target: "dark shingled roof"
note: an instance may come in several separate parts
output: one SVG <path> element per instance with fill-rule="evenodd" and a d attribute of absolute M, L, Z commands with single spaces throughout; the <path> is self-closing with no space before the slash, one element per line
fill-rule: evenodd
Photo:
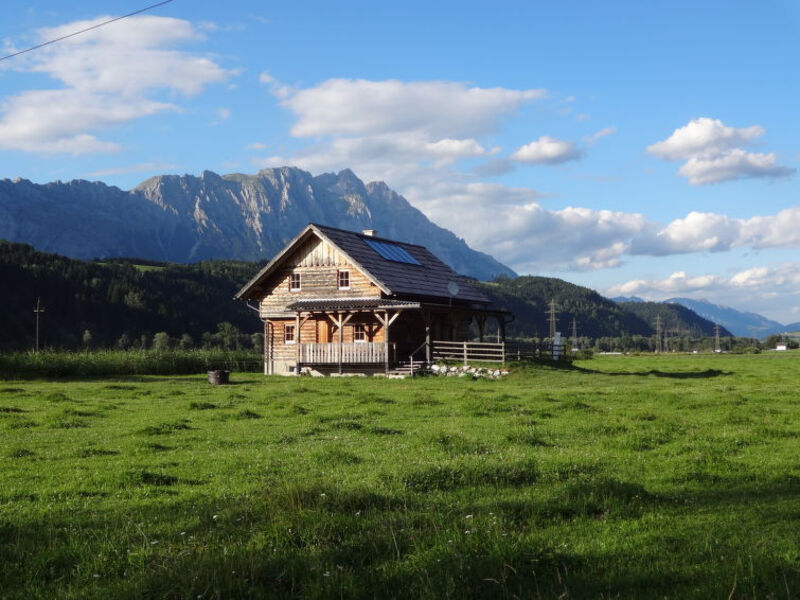
<path fill-rule="evenodd" d="M 253 292 L 260 289 L 264 280 L 280 263 L 289 250 L 305 240 L 312 231 L 338 248 L 369 276 L 386 294 L 403 299 L 434 299 L 448 301 L 489 304 L 490 300 L 467 278 L 458 274 L 424 247 L 364 234 L 315 224 L 311 224 L 249 282 L 238 293 L 236 297 L 254 298 Z M 400 246 L 421 264 L 418 265 L 388 260 L 367 244 L 366 240 L 376 240 Z M 452 282 L 458 286 L 458 293 L 451 296 L 449 287 Z"/>
<path fill-rule="evenodd" d="M 379 281 L 396 296 L 421 296 L 444 299 L 450 299 L 448 284 L 454 282 L 459 286 L 459 292 L 452 299 L 489 303 L 489 299 L 472 285 L 468 279 L 458 274 L 429 251 L 425 247 L 421 246 L 319 225 L 313 225 L 321 232 L 336 246 Z M 388 260 L 367 244 L 365 240 L 376 240 L 394 244 L 402 248 L 421 264 L 416 265 Z"/>

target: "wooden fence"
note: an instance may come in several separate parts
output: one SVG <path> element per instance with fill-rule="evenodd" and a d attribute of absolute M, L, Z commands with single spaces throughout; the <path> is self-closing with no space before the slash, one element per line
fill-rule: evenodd
<path fill-rule="evenodd" d="M 431 355 L 433 360 L 457 360 L 467 364 L 471 362 L 493 362 L 502 363 L 521 360 L 530 360 L 551 355 L 552 349 L 549 344 L 539 344 L 519 342 L 494 343 L 486 342 L 433 341 Z"/>

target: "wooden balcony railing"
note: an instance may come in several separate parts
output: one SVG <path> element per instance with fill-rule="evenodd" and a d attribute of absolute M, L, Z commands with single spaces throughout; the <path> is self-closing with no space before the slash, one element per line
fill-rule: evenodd
<path fill-rule="evenodd" d="M 341 352 L 341 363 L 346 364 L 381 364 L 386 362 L 387 343 L 383 342 L 358 342 L 341 344 L 335 343 L 305 343 L 300 346 L 300 361 L 304 364 L 339 364 Z M 390 350 L 394 344 L 390 344 Z"/>

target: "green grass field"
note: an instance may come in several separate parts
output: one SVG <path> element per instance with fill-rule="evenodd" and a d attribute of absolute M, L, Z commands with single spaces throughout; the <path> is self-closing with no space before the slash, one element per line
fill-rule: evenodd
<path fill-rule="evenodd" d="M 234 386 L 210 387 L 202 376 L 162 376 L 89 380 L 0 382 L 0 598 L 244 598 L 251 597 L 356 598 L 796 598 L 800 590 L 800 353 L 748 356 L 605 357 L 577 363 L 570 370 L 528 366 L 499 381 L 439 377 L 409 380 L 268 378 L 255 374 L 233 374 Z"/>

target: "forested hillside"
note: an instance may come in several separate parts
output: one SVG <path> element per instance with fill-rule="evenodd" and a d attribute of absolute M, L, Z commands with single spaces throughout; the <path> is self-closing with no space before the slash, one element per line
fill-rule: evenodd
<path fill-rule="evenodd" d="M 714 336 L 714 323 L 700 316 L 690 309 L 680 304 L 674 303 L 648 302 L 640 301 L 638 302 L 622 302 L 618 304 L 626 311 L 634 314 L 655 329 L 657 317 L 660 315 L 662 331 L 667 335 L 688 335 L 693 337 Z M 733 335 L 725 328 L 720 326 L 720 336 L 727 337 Z"/>
<path fill-rule="evenodd" d="M 560 279 L 531 276 L 523 276 L 515 278 L 501 278 L 490 284 L 480 284 L 495 303 L 512 311 L 516 317 L 508 328 L 508 335 L 524 337 L 548 337 L 550 329 L 548 318 L 549 302 L 555 300 L 557 313 L 557 329 L 565 336 L 571 336 L 573 317 L 575 321 L 578 337 L 594 338 L 607 336 L 616 337 L 627 335 L 651 335 L 653 331 L 647 322 L 591 289 L 569 283 Z"/>
<path fill-rule="evenodd" d="M 150 346 L 156 333 L 165 332 L 188 347 L 204 345 L 236 346 L 248 343 L 246 338 L 238 339 L 239 332 L 257 333 L 260 325 L 255 315 L 241 302 L 231 301 L 235 292 L 258 268 L 257 264 L 231 261 L 211 261 L 185 265 L 119 259 L 102 263 L 69 259 L 57 255 L 38 252 L 31 246 L 0 241 L 0 279 L 3 283 L 3 309 L 0 313 L 0 349 L 22 349 L 32 347 L 34 342 L 34 306 L 38 296 L 46 310 L 41 317 L 41 345 L 70 348 L 115 346 L 120 348 Z"/>

